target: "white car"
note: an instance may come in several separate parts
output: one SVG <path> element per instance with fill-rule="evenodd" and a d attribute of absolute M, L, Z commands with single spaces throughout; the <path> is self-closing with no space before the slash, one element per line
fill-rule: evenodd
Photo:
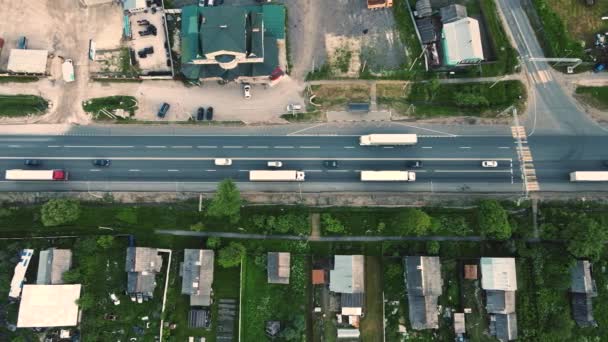
<path fill-rule="evenodd" d="M 298 111 L 302 110 L 302 106 L 299 104 L 290 104 L 286 107 L 286 111 L 289 112 Z"/>
<path fill-rule="evenodd" d="M 218 158 L 220 159 L 215 159 L 215 165 L 218 166 L 228 166 L 232 165 L 232 160 L 227 158 Z"/>
<path fill-rule="evenodd" d="M 119 305 L 120 303 L 120 301 L 114 293 L 110 293 L 110 298 L 114 304 L 115 305 Z"/>
<path fill-rule="evenodd" d="M 251 85 L 249 84 L 244 84 L 243 89 L 245 99 L 250 99 L 251 97 Z"/>
<path fill-rule="evenodd" d="M 498 165 L 497 161 L 489 160 L 491 161 L 482 161 L 482 167 L 487 168 L 494 168 L 498 166 Z"/>
<path fill-rule="evenodd" d="M 268 167 L 271 168 L 281 168 L 283 165 L 281 161 L 269 161 L 267 164 Z"/>

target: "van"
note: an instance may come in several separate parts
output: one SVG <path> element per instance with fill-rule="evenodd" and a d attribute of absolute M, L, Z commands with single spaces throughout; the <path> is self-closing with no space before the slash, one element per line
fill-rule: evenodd
<path fill-rule="evenodd" d="M 215 159 L 215 165 L 218 166 L 228 166 L 232 165 L 232 160 L 227 158 L 217 158 L 219 159 Z"/>
<path fill-rule="evenodd" d="M 267 164 L 268 167 L 271 168 L 281 168 L 283 164 L 282 163 L 281 161 L 269 161 Z"/>

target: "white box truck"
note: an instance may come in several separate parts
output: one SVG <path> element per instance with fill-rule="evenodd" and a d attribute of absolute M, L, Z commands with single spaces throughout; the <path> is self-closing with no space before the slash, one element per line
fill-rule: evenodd
<path fill-rule="evenodd" d="M 361 171 L 361 181 L 398 181 L 413 182 L 416 180 L 416 176 L 414 172 L 408 171 Z"/>
<path fill-rule="evenodd" d="M 10 170 L 6 170 L 5 176 L 6 180 L 45 180 L 60 181 L 68 179 L 68 173 L 64 170 L 31 170 L 14 169 Z"/>
<path fill-rule="evenodd" d="M 364 135 L 360 137 L 360 146 L 371 146 L 394 145 L 415 145 L 417 142 L 417 134 L 370 134 L 368 135 Z"/>
<path fill-rule="evenodd" d="M 62 65 L 62 72 L 64 81 L 70 83 L 68 82 L 73 82 L 75 79 L 74 69 L 73 62 L 71 59 L 66 59 Z"/>
<path fill-rule="evenodd" d="M 596 181 L 608 181 L 608 171 L 576 171 L 570 173 L 570 182 Z"/>
<path fill-rule="evenodd" d="M 305 181 L 305 174 L 303 171 L 287 170 L 250 170 L 249 175 L 250 181 Z"/>

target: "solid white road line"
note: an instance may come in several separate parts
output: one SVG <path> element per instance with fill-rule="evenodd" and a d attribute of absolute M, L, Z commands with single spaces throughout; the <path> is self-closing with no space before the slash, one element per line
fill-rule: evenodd
<path fill-rule="evenodd" d="M 247 148 L 252 149 L 265 149 L 269 147 L 267 146 L 247 146 Z"/>
<path fill-rule="evenodd" d="M 90 172 L 98 172 L 102 170 L 96 169 L 90 169 Z"/>
<path fill-rule="evenodd" d="M 241 146 L 223 146 L 223 148 L 231 148 L 238 149 L 243 147 Z"/>
<path fill-rule="evenodd" d="M 218 170 L 210 169 L 208 169 L 204 171 L 210 172 L 214 172 Z"/>
<path fill-rule="evenodd" d="M 465 146 L 462 146 L 458 148 L 462 149 L 471 149 L 471 147 Z"/>
<path fill-rule="evenodd" d="M 383 148 L 388 149 L 392 149 L 395 147 L 391 146 L 383 146 Z"/>
<path fill-rule="evenodd" d="M 179 172 L 179 170 L 175 169 L 170 169 L 166 171 L 170 172 Z"/>
<path fill-rule="evenodd" d="M 501 149 L 510 149 L 510 147 L 504 146 L 502 146 L 497 148 Z"/>
<path fill-rule="evenodd" d="M 428 146 L 424 146 L 420 148 L 424 149 L 431 149 L 434 147 Z"/>
<path fill-rule="evenodd" d="M 138 172 L 141 170 L 137 169 L 131 169 L 127 171 L 131 172 Z"/>
<path fill-rule="evenodd" d="M 279 149 L 291 149 L 295 147 L 293 146 L 274 146 L 274 148 Z"/>
<path fill-rule="evenodd" d="M 318 146 L 299 146 L 299 148 L 306 149 L 319 149 L 322 147 Z"/>
<path fill-rule="evenodd" d="M 306 172 L 324 172 L 321 170 L 303 170 Z"/>
<path fill-rule="evenodd" d="M 197 148 L 204 149 L 213 149 L 218 147 L 216 146 L 197 146 Z"/>
<path fill-rule="evenodd" d="M 187 148 L 192 148 L 192 146 L 171 146 L 171 148 L 180 149 L 185 149 L 183 148 L 189 149 Z"/>
<path fill-rule="evenodd" d="M 67 148 L 116 148 L 120 149 L 125 148 L 132 148 L 135 146 L 95 146 L 77 145 L 65 145 L 62 147 Z"/>
<path fill-rule="evenodd" d="M 327 172 L 349 172 L 352 170 L 327 170 Z"/>
<path fill-rule="evenodd" d="M 344 161 L 411 161 L 415 160 L 428 161 L 480 161 L 492 159 L 498 161 L 512 162 L 513 158 L 490 158 L 486 157 L 456 158 L 446 157 L 448 158 L 333 158 L 333 160 Z M 116 157 L 108 156 L 105 158 L 114 160 L 163 161 L 213 161 L 217 157 Z M 272 157 L 231 157 L 232 160 L 251 161 L 283 160 L 296 161 L 320 161 L 327 160 L 327 158 L 315 157 L 288 157 L 274 156 Z M 0 160 L 17 160 L 32 159 L 55 160 L 91 160 L 91 156 L 67 157 L 29 156 L 0 156 Z"/>
<path fill-rule="evenodd" d="M 166 148 L 166 146 L 146 146 L 146 148 Z"/>
<path fill-rule="evenodd" d="M 62 146 L 58 145 L 48 145 L 47 148 L 59 148 Z"/>
<path fill-rule="evenodd" d="M 353 149 L 356 147 L 352 146 L 344 146 L 345 149 Z"/>

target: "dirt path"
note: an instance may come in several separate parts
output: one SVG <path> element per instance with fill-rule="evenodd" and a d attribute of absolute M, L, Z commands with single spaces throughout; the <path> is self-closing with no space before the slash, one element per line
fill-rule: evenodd
<path fill-rule="evenodd" d="M 310 241 L 315 241 L 319 239 L 321 235 L 320 213 L 313 213 L 311 215 L 310 213 L 311 229 Z"/>
<path fill-rule="evenodd" d="M 319 21 L 319 15 L 318 11 L 320 6 L 314 4 L 317 0 L 292 0 L 285 3 L 291 13 L 299 13 L 298 17 L 290 15 L 288 19 L 288 39 L 290 40 L 291 56 L 297 56 L 293 61 L 291 76 L 296 79 L 304 79 L 306 75 L 312 68 L 318 49 L 321 48 L 315 40 L 318 35 L 318 29 L 323 26 Z"/>

